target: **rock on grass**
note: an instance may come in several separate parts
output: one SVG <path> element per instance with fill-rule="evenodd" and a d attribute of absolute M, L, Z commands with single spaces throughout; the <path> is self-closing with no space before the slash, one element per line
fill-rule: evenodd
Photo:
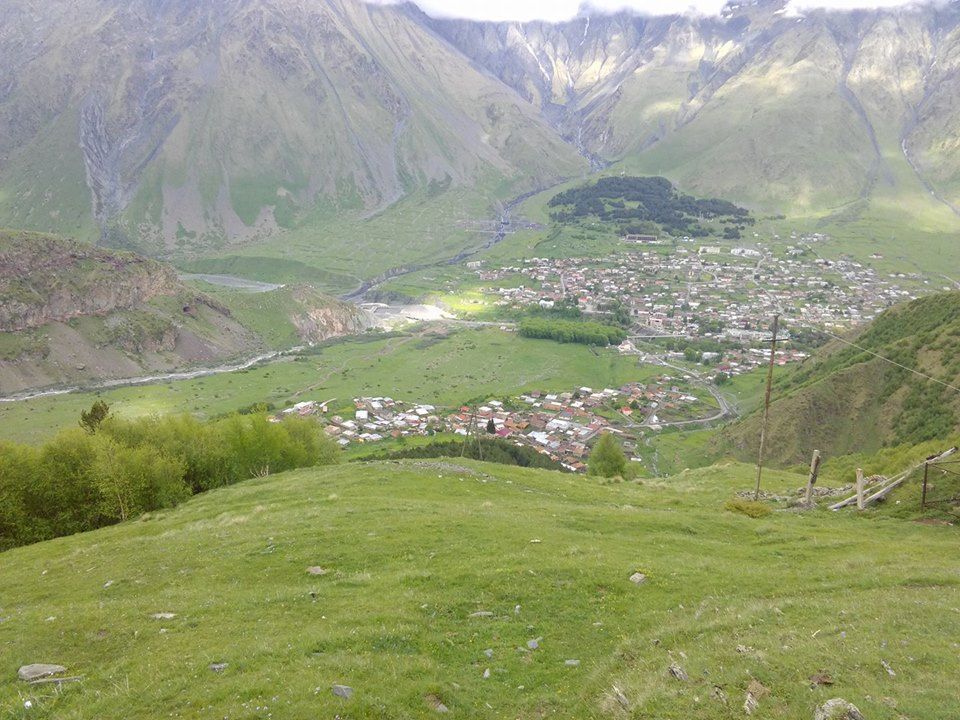
<path fill-rule="evenodd" d="M 62 674 L 66 672 L 67 668 L 62 665 L 38 663 L 21 666 L 18 671 L 18 676 L 19 680 L 27 682 L 32 682 L 43 678 Z"/>

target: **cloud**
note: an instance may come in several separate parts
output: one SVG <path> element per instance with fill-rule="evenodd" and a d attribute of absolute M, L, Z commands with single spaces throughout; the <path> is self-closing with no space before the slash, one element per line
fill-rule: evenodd
<path fill-rule="evenodd" d="M 691 14 L 711 16 L 719 15 L 728 0 L 590 0 L 586 2 L 579 0 L 414 0 L 424 12 L 434 17 L 451 17 L 490 21 L 512 21 L 527 22 L 537 20 L 560 22 L 590 11 L 606 13 L 629 10 L 645 15 L 656 16 L 680 14 Z M 789 0 L 788 8 L 791 15 L 816 9 L 841 10 L 889 8 L 921 4 L 918 0 Z M 402 0 L 371 0 L 383 4 L 392 4 Z M 733 0 L 733 4 L 749 4 L 752 0 Z"/>

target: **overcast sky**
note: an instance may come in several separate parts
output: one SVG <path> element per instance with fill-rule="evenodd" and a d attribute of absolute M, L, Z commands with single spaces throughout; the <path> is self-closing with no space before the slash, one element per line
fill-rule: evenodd
<path fill-rule="evenodd" d="M 416 4 L 429 14 L 436 17 L 461 17 L 482 20 L 505 20 L 526 21 L 537 20 L 562 21 L 575 16 L 583 5 L 582 0 L 415 0 Z M 628 8 L 650 15 L 660 15 L 690 12 L 706 15 L 717 15 L 726 3 L 726 0 L 592 0 L 588 5 L 601 11 L 613 11 Z M 861 8 L 894 7 L 916 4 L 916 0 L 790 0 L 790 11 L 795 12 L 816 8 L 850 9 Z M 378 0 L 382 2 L 390 2 L 394 0 Z"/>

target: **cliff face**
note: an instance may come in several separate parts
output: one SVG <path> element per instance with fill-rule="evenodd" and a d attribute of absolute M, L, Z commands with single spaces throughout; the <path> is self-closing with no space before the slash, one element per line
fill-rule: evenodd
<path fill-rule="evenodd" d="M 367 318 L 355 305 L 334 300 L 308 287 L 297 287 L 292 290 L 292 298 L 290 318 L 299 338 L 306 343 L 317 343 L 331 338 L 357 334 L 364 331 L 369 325 Z"/>
<path fill-rule="evenodd" d="M 174 269 L 160 263 L 127 253 L 108 252 L 84 243 L 31 233 L 0 233 L 0 332 L 19 331 L 85 316 L 105 316 L 120 310 L 126 310 L 159 296 L 174 296 L 180 288 Z"/>

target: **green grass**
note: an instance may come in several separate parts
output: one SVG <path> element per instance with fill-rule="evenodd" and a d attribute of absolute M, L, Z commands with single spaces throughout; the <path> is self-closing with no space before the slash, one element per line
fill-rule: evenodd
<path fill-rule="evenodd" d="M 780 719 L 810 718 L 816 705 L 834 696 L 849 699 L 871 720 L 948 717 L 955 702 L 960 598 L 955 530 L 851 513 L 774 514 L 756 520 L 723 509 L 724 503 L 751 481 L 750 467 L 734 465 L 691 472 L 658 483 L 601 485 L 580 477 L 454 460 L 429 460 L 300 471 L 253 481 L 197 497 L 175 510 L 94 532 L 0 554 L 0 667 L 0 709 L 9 718 L 184 718 L 428 717 L 435 697 L 457 718 L 738 718 L 752 678 L 768 688 L 757 717 Z M 81 683 L 30 687 L 13 679 L 18 665 L 37 661 L 63 663 Z M 769 473 L 770 489 L 797 488 L 801 476 Z M 348 702 L 331 695 L 333 683 L 350 685 L 356 693 Z M 674 680 L 667 671 L 672 661 L 685 668 L 689 681 Z M 810 687 L 815 672 L 833 676 L 831 687 Z M 627 579 L 638 569 L 649 578 L 640 586 Z M 305 572 L 316 564 L 329 570 L 318 578 Z M 613 688 L 617 687 L 632 709 L 623 711 Z M 159 611 L 177 614 L 167 621 L 151 618 Z M 208 669 L 215 662 L 228 663 L 220 674 Z M 728 699 L 726 704 L 712 697 L 717 686 Z M 523 651 L 537 637 L 540 649 Z M 478 610 L 494 616 L 470 618 Z"/>
<path fill-rule="evenodd" d="M 478 397 L 512 395 L 526 390 L 563 391 L 582 385 L 605 387 L 653 378 L 659 371 L 654 367 L 640 367 L 635 361 L 611 351 L 523 338 L 495 329 L 461 330 L 446 336 L 399 335 L 383 339 L 364 337 L 332 343 L 299 361 L 289 360 L 245 371 L 191 380 L 124 388 L 96 393 L 77 393 L 14 403 L 0 403 L 0 439 L 35 442 L 75 423 L 81 410 L 89 407 L 96 398 L 103 398 L 118 413 L 127 417 L 186 411 L 207 417 L 236 410 L 258 402 L 270 402 L 279 407 L 290 401 L 339 399 L 335 407 L 361 395 L 388 395 L 400 400 L 455 406 Z"/>

